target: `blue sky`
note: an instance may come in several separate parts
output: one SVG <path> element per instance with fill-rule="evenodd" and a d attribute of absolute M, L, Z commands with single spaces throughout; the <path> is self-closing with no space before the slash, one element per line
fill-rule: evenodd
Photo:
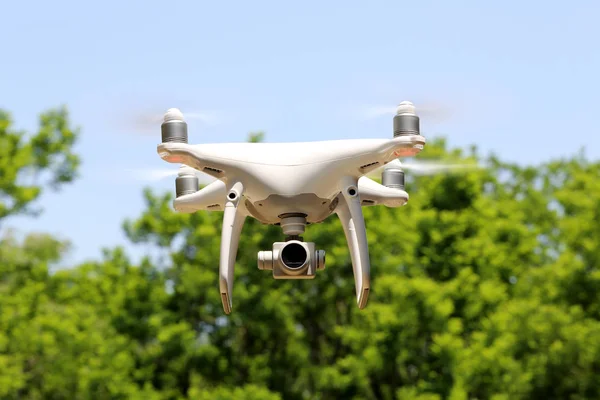
<path fill-rule="evenodd" d="M 600 53 L 599 2 L 517 1 L 488 2 L 464 1 L 283 2 L 133 1 L 75 2 L 12 1 L 2 5 L 0 34 L 3 39 L 3 60 L 0 66 L 0 106 L 12 112 L 18 128 L 35 129 L 38 112 L 65 103 L 82 133 L 77 149 L 84 161 L 79 181 L 59 193 L 46 195 L 40 200 L 46 211 L 39 219 L 13 218 L 9 224 L 23 231 L 47 231 L 74 242 L 70 263 L 100 255 L 100 248 L 124 243 L 121 221 L 143 213 L 142 187 L 151 186 L 158 191 L 174 190 L 172 177 L 154 182 L 141 181 L 123 171 L 133 168 L 162 168 L 166 166 L 156 155 L 160 126 L 148 134 L 134 133 L 126 122 L 126 115 L 148 108 L 161 112 L 170 107 L 211 111 L 216 118 L 209 124 L 194 120 L 189 122 L 191 143 L 244 141 L 249 131 L 264 130 L 268 141 L 298 141 L 391 136 L 391 118 L 362 118 L 366 106 L 392 106 L 405 99 L 424 104 L 439 103 L 451 114 L 449 119 L 430 121 L 423 117 L 422 126 L 425 136 L 445 135 L 456 146 L 475 144 L 486 153 L 492 150 L 509 160 L 530 164 L 573 153 L 584 146 L 590 158 L 600 157 L 598 123 Z"/>

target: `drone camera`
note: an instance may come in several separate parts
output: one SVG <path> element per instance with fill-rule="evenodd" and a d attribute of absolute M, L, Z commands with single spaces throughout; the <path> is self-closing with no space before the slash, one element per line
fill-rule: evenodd
<path fill-rule="evenodd" d="M 325 267 L 325 251 L 321 250 L 315 250 L 315 244 L 311 242 L 304 242 L 297 240 L 289 240 L 285 242 L 274 242 L 272 251 L 262 251 L 258 253 L 258 268 L 261 270 L 272 270 L 274 279 L 314 279 L 317 270 L 323 270 Z"/>

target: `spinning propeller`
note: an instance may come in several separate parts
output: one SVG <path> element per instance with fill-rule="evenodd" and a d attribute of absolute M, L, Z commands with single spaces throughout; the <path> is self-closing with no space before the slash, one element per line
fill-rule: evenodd
<path fill-rule="evenodd" d="M 438 161 L 403 163 L 399 159 L 395 159 L 384 166 L 376 169 L 367 174 L 368 178 L 380 180 L 383 186 L 404 190 L 405 188 L 405 175 L 404 170 L 409 170 L 414 172 L 418 175 L 425 175 L 446 174 L 475 169 L 480 167 L 476 164 L 454 164 Z"/>
<path fill-rule="evenodd" d="M 181 165 L 179 169 L 162 168 L 129 169 L 125 171 L 133 178 L 140 181 L 150 182 L 154 182 L 169 178 L 180 176 L 195 176 L 199 184 L 207 185 L 215 181 L 216 179 L 195 169 L 185 165 Z M 136 114 L 131 121 L 137 131 L 150 130 L 155 133 L 156 127 L 167 121 L 176 120 L 184 120 L 184 115 L 179 109 L 173 108 L 169 108 L 166 113 L 157 113 L 149 112 Z M 209 113 L 205 112 L 185 113 L 185 120 L 192 119 L 198 119 L 204 122 L 209 121 L 214 121 Z"/>
<path fill-rule="evenodd" d="M 418 115 L 425 120 L 432 122 L 441 122 L 449 119 L 453 115 L 452 108 L 440 102 L 428 101 L 423 102 L 415 102 L 418 106 Z M 363 107 L 362 108 L 360 114 L 365 119 L 369 120 L 384 117 L 392 117 L 397 113 L 398 105 L 373 104 Z"/>
<path fill-rule="evenodd" d="M 405 162 L 396 159 L 374 170 L 367 174 L 368 177 L 382 180 L 384 185 L 390 187 L 404 188 L 404 171 L 407 170 L 411 171 L 418 175 L 429 175 L 455 173 L 480 168 L 476 163 L 453 163 L 437 160 Z M 384 106 L 367 108 L 365 113 L 367 117 L 374 118 L 382 116 L 390 116 L 394 115 L 394 134 L 414 130 L 420 131 L 418 117 L 416 123 L 410 119 L 412 115 L 426 116 L 428 120 L 442 119 L 450 116 L 449 108 L 444 107 L 439 103 L 428 102 L 423 106 L 419 104 L 418 113 L 413 103 L 408 101 L 403 101 L 395 107 Z"/>
<path fill-rule="evenodd" d="M 185 165 L 183 165 L 178 169 L 159 168 L 143 169 L 129 169 L 125 171 L 135 180 L 147 182 L 156 182 L 168 178 L 173 178 L 179 175 L 195 175 L 198 179 L 199 183 L 205 185 L 214 182 L 216 179 L 195 169 Z"/>
<path fill-rule="evenodd" d="M 163 122 L 165 113 L 164 114 L 164 108 L 162 111 L 154 110 L 141 110 L 128 117 L 128 124 L 134 132 L 155 134 L 157 126 L 159 126 Z M 185 118 L 187 121 L 192 120 L 198 121 L 206 125 L 215 125 L 218 121 L 218 117 L 217 112 L 205 110 L 203 111 L 184 111 Z"/>
<path fill-rule="evenodd" d="M 440 161 L 425 161 L 403 162 L 397 159 L 395 159 L 384 166 L 374 170 L 367 175 L 371 177 L 373 176 L 378 177 L 384 169 L 396 169 L 405 170 L 413 172 L 417 175 L 430 175 L 454 173 L 463 171 L 467 171 L 480 168 L 479 164 L 469 163 L 452 163 Z"/>

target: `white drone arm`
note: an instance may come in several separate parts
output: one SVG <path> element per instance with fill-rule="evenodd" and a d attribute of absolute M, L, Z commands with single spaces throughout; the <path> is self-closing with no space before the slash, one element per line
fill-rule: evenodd
<path fill-rule="evenodd" d="M 362 309 L 366 306 L 370 288 L 370 263 L 366 233 L 366 228 L 362 211 L 361 202 L 360 198 L 358 194 L 357 181 L 352 178 L 345 178 L 343 183 L 341 195 L 338 196 L 339 201 L 335 211 L 339 217 L 343 228 L 348 245 L 354 274 L 356 295 L 358 307 Z"/>
<path fill-rule="evenodd" d="M 169 142 L 157 145 L 157 152 L 162 159 L 170 163 L 180 164 L 184 164 L 202 172 L 215 178 L 220 179 L 225 178 L 225 169 L 231 169 L 231 163 L 216 157 L 204 153 L 198 146 L 185 143 Z"/>
<path fill-rule="evenodd" d="M 227 197 L 227 191 L 226 184 L 220 180 L 216 180 L 196 192 L 189 194 L 185 194 L 178 197 L 173 201 L 173 206 L 178 212 L 187 213 L 192 213 L 200 210 L 217 211 L 223 211 Z"/>
<path fill-rule="evenodd" d="M 247 214 L 242 199 L 244 188 L 240 182 L 237 182 L 231 186 L 226 197 L 224 210 L 220 252 L 220 263 L 219 270 L 221 299 L 225 314 L 230 314 L 232 310 L 232 295 L 234 276 L 234 271 L 240 236 Z"/>
<path fill-rule="evenodd" d="M 367 148 L 360 154 L 355 154 L 343 161 L 338 161 L 339 166 L 358 168 L 360 175 L 367 174 L 375 170 L 400 157 L 407 157 L 414 156 L 422 150 L 425 143 L 425 137 L 418 135 L 408 135 L 406 136 L 400 136 L 387 140 L 383 140 L 372 147 Z"/>
<path fill-rule="evenodd" d="M 422 150 L 426 141 L 424 137 L 419 135 L 408 135 L 406 136 L 399 136 L 392 139 L 383 145 L 382 151 L 383 155 L 382 159 L 384 164 L 400 157 L 409 157 L 414 156 Z"/>
<path fill-rule="evenodd" d="M 391 208 L 403 206 L 408 202 L 409 196 L 407 192 L 403 190 L 395 188 L 386 187 L 367 177 L 364 176 L 358 179 L 358 190 L 362 206 L 380 205 L 384 205 Z"/>

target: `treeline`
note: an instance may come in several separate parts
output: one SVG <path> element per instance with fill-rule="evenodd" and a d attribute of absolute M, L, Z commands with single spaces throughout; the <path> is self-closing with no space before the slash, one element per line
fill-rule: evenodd
<path fill-rule="evenodd" d="M 327 268 L 310 281 L 275 281 L 268 272 L 257 270 L 256 255 L 280 238 L 280 229 L 248 220 L 241 239 L 233 297 L 233 314 L 223 315 L 217 276 L 222 213 L 178 214 L 171 210 L 172 195 L 145 191 L 147 209 L 137 219 L 123 223 L 130 241 L 152 245 L 170 255 L 167 260 L 147 259 L 135 266 L 122 248 L 107 250 L 101 260 L 53 272 L 51 268 L 68 250 L 68 245 L 46 234 L 33 232 L 21 241 L 7 231 L 4 224 L 12 215 L 40 212 L 37 200 L 44 190 L 58 189 L 76 178 L 79 159 L 72 149 L 80 131 L 72 127 L 66 108 L 42 113 L 37 133 L 16 131 L 7 112 L 0 113 L 0 225 L 4 233 L 0 242 L 0 399 L 416 399 L 420 400 L 515 399 L 600 399 L 600 164 L 579 155 L 531 167 L 512 165 L 495 158 L 449 148 L 442 139 L 430 142 L 420 158 L 476 159 L 489 168 L 450 175 L 407 177 L 410 204 L 402 208 L 365 207 L 373 277 L 371 298 L 365 311 L 356 308 L 352 270 L 344 236 L 335 215 L 322 224 L 309 226 L 305 237 L 327 251 Z"/>

